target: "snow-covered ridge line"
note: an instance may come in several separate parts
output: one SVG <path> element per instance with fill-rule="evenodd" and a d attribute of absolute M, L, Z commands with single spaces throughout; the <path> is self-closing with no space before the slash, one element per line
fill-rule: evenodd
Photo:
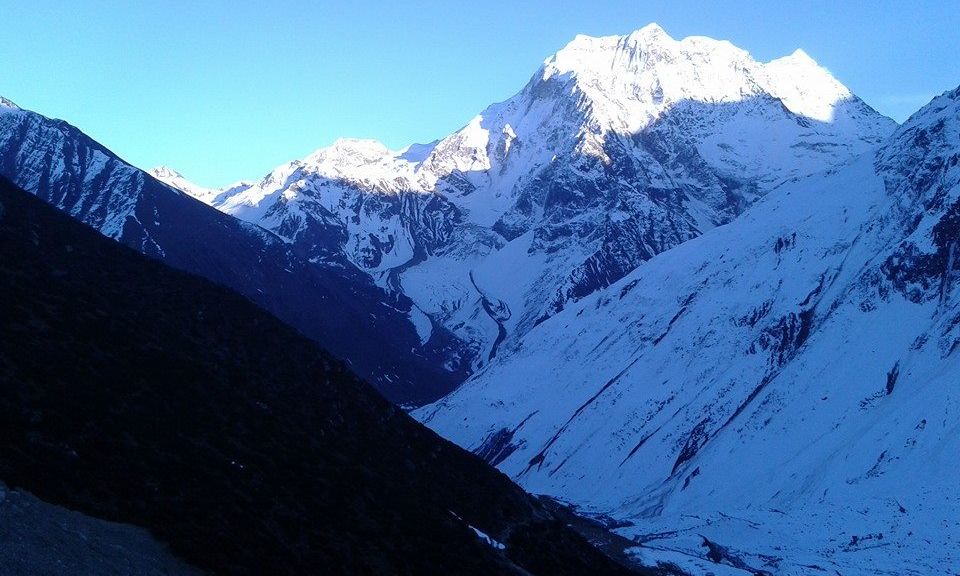
<path fill-rule="evenodd" d="M 149 170 L 148 173 L 156 179 L 207 204 L 211 204 L 217 202 L 219 198 L 236 194 L 252 186 L 254 182 L 246 181 L 240 181 L 220 189 L 205 188 L 190 181 L 177 171 L 167 166 L 159 166 Z"/>
<path fill-rule="evenodd" d="M 630 117 L 609 127 L 627 134 L 637 132 L 671 106 L 686 100 L 707 103 L 736 103 L 764 93 L 780 99 L 790 111 L 810 119 L 830 123 L 834 118 L 834 107 L 856 97 L 805 52 L 799 48 L 789 55 L 765 63 L 754 60 L 747 51 L 736 47 L 728 41 L 698 35 L 675 40 L 655 22 L 627 35 L 594 37 L 579 34 L 566 46 L 544 61 L 542 68 L 530 82 L 536 83 L 567 74 L 577 78 L 578 88 L 586 88 L 594 96 L 604 93 L 598 101 L 624 109 L 623 102 L 633 101 L 636 109 L 619 111 Z M 411 190 L 425 192 L 429 185 L 411 176 L 422 167 L 440 141 L 429 144 L 412 144 L 399 150 L 390 150 L 378 140 L 343 137 L 290 164 L 312 167 L 324 176 L 351 179 L 357 177 L 353 170 L 363 170 L 367 179 L 401 177 L 408 179 Z M 488 137 L 479 126 L 492 110 L 507 103 L 502 103 L 473 118 L 458 134 L 465 141 L 475 134 L 482 140 Z"/>
<path fill-rule="evenodd" d="M 783 101 L 785 106 L 794 113 L 823 122 L 830 122 L 839 103 L 852 98 L 852 93 L 800 49 L 787 56 L 764 63 L 754 60 L 748 52 L 729 43 L 698 35 L 674 41 L 658 24 L 651 24 L 628 35 L 599 37 L 579 36 L 544 63 L 543 79 L 566 74 L 574 76 L 582 87 L 594 91 L 615 108 L 620 103 L 633 101 L 635 107 L 618 110 L 623 116 L 620 128 L 629 133 L 637 132 L 671 105 L 684 100 L 713 103 L 742 101 L 758 94 L 768 94 Z"/>

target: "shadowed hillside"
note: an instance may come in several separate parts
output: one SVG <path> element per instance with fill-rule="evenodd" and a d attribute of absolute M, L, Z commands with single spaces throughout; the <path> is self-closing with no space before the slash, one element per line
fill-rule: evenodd
<path fill-rule="evenodd" d="M 31 491 L 43 500 L 102 518 L 143 526 L 193 565 L 218 574 L 522 574 L 620 574 L 628 572 L 605 557 L 500 473 L 411 420 L 317 346 L 238 295 L 206 281 L 169 268 L 105 238 L 0 179 L 0 441 L 0 481 Z M 496 541 L 492 544 L 478 537 L 477 529 Z"/>

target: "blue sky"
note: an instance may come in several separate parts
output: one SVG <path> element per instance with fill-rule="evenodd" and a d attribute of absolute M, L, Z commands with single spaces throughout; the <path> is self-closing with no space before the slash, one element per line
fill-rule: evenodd
<path fill-rule="evenodd" d="M 219 187 L 238 179 L 259 177 L 280 163 L 303 156 L 341 136 L 377 138 L 392 147 L 430 141 L 454 131 L 490 103 L 507 98 L 521 88 L 543 60 L 579 33 L 594 35 L 624 34 L 655 20 L 676 38 L 699 34 L 728 40 L 766 61 L 801 47 L 871 105 L 900 121 L 937 94 L 960 84 L 960 8 L 953 2 L 808 1 L 802 2 L 524 1 L 520 0 L 375 2 L 355 0 L 341 2 L 276 0 L 270 2 L 224 1 L 0 1 L 0 94 L 29 109 L 70 121 L 134 164 L 145 168 L 166 163 L 200 184 Z"/>

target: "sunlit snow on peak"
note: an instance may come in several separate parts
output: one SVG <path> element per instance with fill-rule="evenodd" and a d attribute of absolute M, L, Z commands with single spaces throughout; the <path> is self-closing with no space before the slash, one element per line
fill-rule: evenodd
<path fill-rule="evenodd" d="M 833 77 L 827 69 L 819 65 L 803 50 L 797 49 L 791 55 L 768 62 L 764 66 L 772 87 L 776 90 L 773 94 L 782 100 L 787 108 L 796 113 L 823 122 L 833 122 L 836 105 L 853 97 L 850 91 Z"/>
<path fill-rule="evenodd" d="M 0 96 L 0 113 L 8 112 L 13 111 L 19 111 L 22 109 L 10 100 Z"/>
<path fill-rule="evenodd" d="M 766 95 L 780 99 L 791 112 L 821 122 L 831 122 L 834 117 L 834 107 L 851 96 L 850 92 L 802 50 L 768 63 L 757 62 L 747 52 L 726 41 L 699 36 L 675 40 L 655 23 L 628 35 L 600 37 L 579 36 L 543 64 L 542 80 L 565 76 L 574 78 L 578 87 L 595 101 L 595 113 L 612 122 L 618 132 L 637 133 L 675 104 L 685 101 L 708 103 L 732 103 Z"/>

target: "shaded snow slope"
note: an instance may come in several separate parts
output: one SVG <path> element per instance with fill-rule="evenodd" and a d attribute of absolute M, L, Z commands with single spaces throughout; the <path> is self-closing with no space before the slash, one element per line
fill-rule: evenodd
<path fill-rule="evenodd" d="M 780 574 L 944 574 L 960 563 L 955 547 L 960 534 L 960 501 L 956 496 L 955 462 L 959 449 L 957 377 L 960 372 L 960 300 L 957 295 L 960 233 L 960 89 L 935 99 L 900 128 L 877 151 L 835 170 L 797 180 L 774 190 L 736 220 L 656 256 L 613 285 L 570 306 L 532 330 L 451 395 L 416 414 L 435 430 L 484 456 L 532 492 L 548 494 L 627 523 L 621 532 L 642 542 L 641 556 L 678 562 L 696 573 L 726 554 L 754 570 Z"/>

